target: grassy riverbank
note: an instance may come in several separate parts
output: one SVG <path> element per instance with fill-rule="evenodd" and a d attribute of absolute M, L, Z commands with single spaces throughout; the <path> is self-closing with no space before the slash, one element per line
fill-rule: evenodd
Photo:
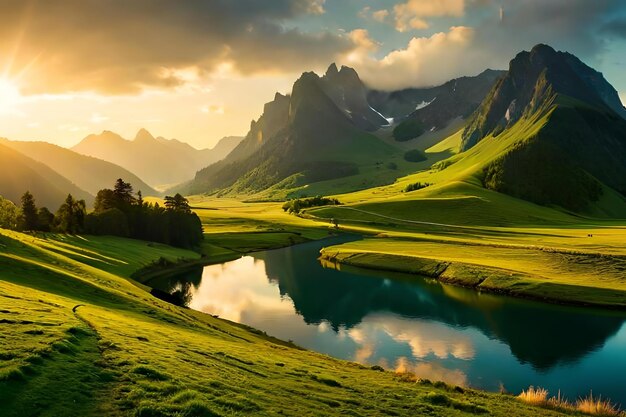
<path fill-rule="evenodd" d="M 552 302 L 626 309 L 626 258 L 619 256 L 602 255 L 595 253 L 578 252 L 545 248 L 498 246 L 465 242 L 443 242 L 399 240 L 384 238 L 370 238 L 362 241 L 352 242 L 326 248 L 322 252 L 322 257 L 331 268 L 343 264 L 374 269 L 409 273 L 435 278 L 442 282 L 497 293 Z"/>
<path fill-rule="evenodd" d="M 494 415 L 558 415 L 553 411 L 540 409 L 522 403 L 510 396 L 453 388 L 442 384 L 416 383 L 413 376 L 382 372 L 307 351 L 271 338 L 256 330 L 162 302 L 127 278 L 134 269 L 162 257 L 172 260 L 197 256 L 190 252 L 128 239 L 43 235 L 39 237 L 1 230 L 0 281 L 2 353 L 0 359 L 0 401 L 2 416 L 43 415 L 77 415 L 197 416 L 266 414 L 305 415 L 407 415 L 411 414 L 458 415 L 488 412 Z M 284 401 L 287 396 L 298 401 Z"/>

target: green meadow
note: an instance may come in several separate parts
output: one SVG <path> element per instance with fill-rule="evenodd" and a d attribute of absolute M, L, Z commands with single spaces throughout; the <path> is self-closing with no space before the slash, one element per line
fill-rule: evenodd
<path fill-rule="evenodd" d="M 509 395 L 486 393 L 418 379 L 416 375 L 385 372 L 303 350 L 289 343 L 274 339 L 256 330 L 191 310 L 171 305 L 152 297 L 145 287 L 129 278 L 132 273 L 161 258 L 172 261 L 197 260 L 201 254 L 146 242 L 112 237 L 71 237 L 53 234 L 32 235 L 2 230 L 0 234 L 0 279 L 1 316 L 0 401 L 3 416 L 114 415 L 162 416 L 279 415 L 467 415 L 489 413 L 493 415 L 559 415 L 557 411 L 528 405 Z M 247 250 L 250 241 L 262 234 L 264 245 L 279 245 L 283 236 L 270 240 L 273 230 L 260 229 L 252 231 L 231 230 L 230 248 L 221 248 L 222 253 Z M 327 232 L 321 227 L 307 227 L 311 222 L 292 216 L 281 227 L 285 236 L 308 230 L 307 239 Z M 283 217 L 276 209 L 241 204 L 241 217 L 260 209 L 259 226 L 266 226 Z M 217 251 L 220 240 L 208 233 L 208 249 Z M 299 401 L 285 401 L 296 396 Z"/>

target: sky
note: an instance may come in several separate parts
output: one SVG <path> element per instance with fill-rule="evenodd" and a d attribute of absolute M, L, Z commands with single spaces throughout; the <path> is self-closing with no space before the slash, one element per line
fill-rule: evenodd
<path fill-rule="evenodd" d="M 475 75 L 487 68 L 504 69 L 518 52 L 544 42 L 559 50 L 571 52 L 602 73 L 626 101 L 626 8 L 625 0 L 186 0 L 1 0 L 0 5 L 0 136 L 16 140 L 43 140 L 70 147 L 89 134 L 112 130 L 131 140 L 140 128 L 147 128 L 153 135 L 183 140 L 198 148 L 212 147 L 222 136 L 245 135 L 252 120 L 260 116 L 264 103 L 271 100 L 276 92 L 289 93 L 293 83 L 303 71 L 323 72 L 331 62 L 354 67 L 368 86 L 384 90 L 436 85 L 462 75 Z"/>

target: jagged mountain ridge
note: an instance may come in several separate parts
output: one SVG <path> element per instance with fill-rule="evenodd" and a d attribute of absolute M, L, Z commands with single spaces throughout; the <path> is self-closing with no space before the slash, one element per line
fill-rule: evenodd
<path fill-rule="evenodd" d="M 237 190 L 242 192 L 257 191 L 268 187 L 296 174 L 303 174 L 301 181 L 313 182 L 356 174 L 360 163 L 379 159 L 398 151 L 366 132 L 387 124 L 386 119 L 370 106 L 366 98 L 366 89 L 354 70 L 344 66 L 339 71 L 333 63 L 322 78 L 312 72 L 304 73 L 294 84 L 291 96 L 276 94 L 273 101 L 266 104 L 262 116 L 251 124 L 251 128 L 245 139 L 223 160 L 198 172 L 194 181 L 184 189 L 189 192 L 206 192 L 233 186 L 237 183 Z"/>

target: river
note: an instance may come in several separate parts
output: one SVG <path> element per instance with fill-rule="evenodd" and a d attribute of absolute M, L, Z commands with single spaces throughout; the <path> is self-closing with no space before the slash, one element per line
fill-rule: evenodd
<path fill-rule="evenodd" d="M 192 269 L 184 273 L 150 282 L 153 287 L 169 292 L 183 288 L 191 298 L 188 307 L 257 328 L 270 335 L 328 355 L 369 365 L 379 365 L 391 370 L 414 372 L 419 377 L 493 391 L 504 390 L 516 394 L 531 385 L 544 387 L 554 394 L 559 391 L 571 400 L 594 392 L 626 406 L 626 314 L 585 308 L 560 306 L 483 293 L 439 283 L 431 279 L 402 274 L 324 265 L 317 258 L 322 247 L 347 240 L 343 237 L 302 244 L 282 249 L 260 252 L 226 263 Z"/>

